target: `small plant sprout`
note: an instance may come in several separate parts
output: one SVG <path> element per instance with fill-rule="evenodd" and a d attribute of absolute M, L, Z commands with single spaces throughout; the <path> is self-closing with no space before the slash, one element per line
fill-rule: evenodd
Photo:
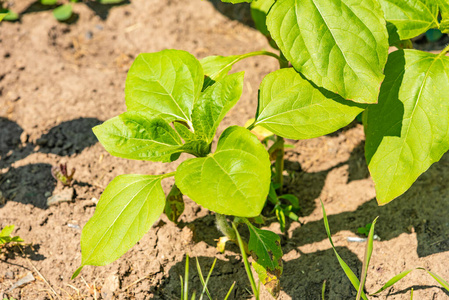
<path fill-rule="evenodd" d="M 11 236 L 11 235 L 14 230 L 15 226 L 14 225 L 10 225 L 3 228 L 0 233 L 0 252 L 10 246 L 13 246 L 21 243 L 25 241 L 18 236 Z"/>
<path fill-rule="evenodd" d="M 333 243 L 331 236 L 328 220 L 323 203 L 321 202 L 324 224 L 327 235 L 333 250 L 341 267 L 357 292 L 356 300 L 363 299 L 368 300 L 367 295 L 372 296 L 376 295 L 390 287 L 414 270 L 422 270 L 426 272 L 438 282 L 445 290 L 449 292 L 449 283 L 438 275 L 432 272 L 420 267 L 404 271 L 398 274 L 385 283 L 380 289 L 375 292 L 370 294 L 366 294 L 364 288 L 369 264 L 374 247 L 373 245 L 375 225 L 377 220 L 377 218 L 372 222 L 369 231 L 365 251 L 365 256 L 363 262 L 361 275 L 359 280 L 354 273 L 339 255 Z M 413 297 L 413 289 L 411 295 L 411 300 Z"/>
<path fill-rule="evenodd" d="M 369 223 L 367 224 L 363 227 L 359 227 L 357 230 L 358 233 L 362 235 L 366 235 L 368 237 L 372 223 Z"/>
<path fill-rule="evenodd" d="M 62 163 L 64 164 L 59 164 L 59 166 L 53 166 L 51 170 L 51 173 L 54 178 L 65 186 L 71 186 L 72 184 L 74 174 L 76 170 L 77 169 L 73 168 L 72 169 L 69 175 L 69 172 L 68 174 L 67 163 Z"/>
<path fill-rule="evenodd" d="M 205 294 L 209 298 L 207 299 L 212 300 L 213 299 L 207 286 L 210 278 L 215 266 L 217 259 L 215 258 L 213 263 L 206 278 L 204 278 L 198 258 L 196 258 L 196 265 L 199 278 L 203 287 L 200 295 L 199 300 L 203 300 Z M 189 299 L 189 287 L 188 283 L 189 279 L 189 256 L 187 253 L 186 257 L 185 268 L 185 273 L 184 278 L 180 275 L 181 289 L 181 300 L 196 300 L 196 291 L 193 292 L 191 297 Z M 229 289 L 224 299 L 227 300 L 230 296 L 233 289 L 235 285 L 235 281 Z"/>

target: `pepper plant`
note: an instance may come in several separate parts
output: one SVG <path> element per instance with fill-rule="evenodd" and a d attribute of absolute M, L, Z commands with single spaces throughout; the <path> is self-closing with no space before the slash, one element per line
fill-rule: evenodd
<path fill-rule="evenodd" d="M 331 133 L 349 124 L 362 112 L 366 136 L 366 159 L 375 184 L 378 203 L 383 205 L 404 193 L 414 181 L 449 149 L 449 60 L 446 56 L 448 46 L 437 55 L 406 48 L 411 46 L 410 39 L 435 28 L 447 33 L 449 26 L 449 2 L 444 0 L 248 0 L 229 0 L 224 2 L 250 2 L 256 26 L 281 53 L 262 51 L 230 56 L 210 56 L 199 61 L 189 53 L 179 50 L 166 50 L 138 55 L 128 73 L 125 90 L 127 111 L 94 128 L 94 132 L 107 151 L 113 155 L 125 158 L 169 163 L 178 159 L 182 152 L 193 156 L 180 164 L 176 172 L 158 175 L 120 175 L 110 183 L 100 198 L 95 214 L 85 226 L 81 237 L 82 263 L 74 276 L 86 265 L 105 265 L 119 258 L 143 236 L 164 211 L 175 222 L 183 210 L 183 194 L 215 213 L 218 226 L 228 239 L 236 242 L 235 224 L 247 224 L 250 234 L 247 250 L 253 258 L 253 265 L 262 283 L 274 294 L 279 290 L 279 277 L 282 272 L 281 249 L 278 235 L 258 228 L 249 221 L 258 219 L 270 192 L 269 201 L 285 214 L 297 206 L 292 197 L 282 197 L 282 179 L 284 144 L 283 139 L 309 139 Z M 257 55 L 271 56 L 279 60 L 280 69 L 267 75 L 260 84 L 256 117 L 247 127 L 231 126 L 222 133 L 213 154 L 211 148 L 219 123 L 241 97 L 244 73 L 230 73 L 235 62 Z M 276 135 L 273 145 L 267 151 L 254 134 L 261 128 Z M 160 181 L 174 176 L 175 184 L 166 198 Z M 233 227 L 229 226 L 226 216 L 234 216 Z M 281 205 L 280 199 L 291 201 L 291 206 Z M 399 49 L 389 54 L 389 46 L 395 46 Z M 273 194 L 273 186 L 280 195 Z"/>

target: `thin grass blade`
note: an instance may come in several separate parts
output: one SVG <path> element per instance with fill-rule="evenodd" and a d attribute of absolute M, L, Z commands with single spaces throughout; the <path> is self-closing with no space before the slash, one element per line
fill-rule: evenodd
<path fill-rule="evenodd" d="M 423 268 L 416 268 L 419 269 L 424 270 L 430 275 L 444 288 L 449 292 L 449 286 L 448 282 L 443 279 L 443 278 L 436 274 L 430 271 L 426 270 Z"/>
<path fill-rule="evenodd" d="M 373 244 L 374 230 L 376 222 L 378 217 L 376 217 L 376 219 L 372 222 L 368 236 L 368 238 L 366 246 L 365 256 L 363 265 L 362 269 L 362 273 L 360 279 L 360 283 L 356 298 L 356 300 L 360 300 L 361 294 L 363 292 L 363 288 L 366 280 L 367 272 L 367 271 L 371 257 L 373 250 Z"/>
<path fill-rule="evenodd" d="M 256 286 L 256 284 L 252 273 L 249 264 L 243 243 L 243 242 L 239 233 L 234 223 L 232 223 L 232 225 L 236 233 L 237 238 L 240 249 L 247 274 L 249 281 L 250 281 L 252 290 L 256 300 L 259 300 L 259 290 Z"/>
<path fill-rule="evenodd" d="M 360 289 L 359 288 L 360 283 L 358 279 L 353 272 L 346 263 L 345 263 L 336 250 L 331 237 L 328 220 L 327 217 L 324 207 L 323 203 L 321 202 L 322 209 L 323 213 L 323 218 L 326 231 L 330 242 L 338 261 L 343 270 L 350 281 L 356 290 Z M 368 300 L 364 292 L 363 293 L 362 291 L 361 296 L 364 300 Z"/>
<path fill-rule="evenodd" d="M 411 290 L 410 300 L 413 300 L 413 291 L 414 291 L 412 287 Z"/>
<path fill-rule="evenodd" d="M 187 253 L 186 258 L 185 272 L 184 289 L 184 299 L 182 300 L 188 300 L 188 290 L 189 272 L 189 256 Z"/>
<path fill-rule="evenodd" d="M 390 287 L 407 275 L 412 271 L 414 270 L 412 269 L 410 269 L 402 272 L 392 278 L 383 286 L 377 291 L 375 293 L 369 294 L 371 295 L 375 295 L 381 292 Z"/>
<path fill-rule="evenodd" d="M 205 293 L 207 293 L 208 298 L 211 300 L 212 300 L 212 298 L 208 290 L 207 286 L 210 275 L 214 267 L 216 261 L 216 257 L 210 271 L 209 272 L 207 279 L 205 281 L 201 270 L 201 268 L 198 259 L 199 258 L 196 258 L 196 262 L 197 268 L 201 283 L 202 283 L 203 289 L 200 296 L 199 300 L 202 300 Z"/>
<path fill-rule="evenodd" d="M 322 300 L 325 300 L 325 294 L 326 284 L 326 280 L 323 281 L 322 289 L 322 293 L 321 297 L 322 295 Z"/>
<path fill-rule="evenodd" d="M 181 288 L 181 298 L 179 299 L 184 300 L 184 285 L 182 276 L 180 274 L 179 278 L 180 276 Z"/>
<path fill-rule="evenodd" d="M 231 294 L 232 291 L 236 283 L 235 280 L 234 282 L 231 286 L 227 294 L 226 293 L 226 298 L 225 296 L 224 300 L 227 300 Z"/>

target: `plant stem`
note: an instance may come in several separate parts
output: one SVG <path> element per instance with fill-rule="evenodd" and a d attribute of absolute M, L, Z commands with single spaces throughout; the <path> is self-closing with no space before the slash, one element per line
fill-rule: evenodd
<path fill-rule="evenodd" d="M 449 45 L 448 45 L 439 53 L 438 58 L 439 58 L 446 55 L 449 51 Z"/>
<path fill-rule="evenodd" d="M 280 195 L 282 194 L 283 182 L 284 159 L 285 152 L 284 143 L 284 138 L 280 137 L 281 136 L 276 136 L 276 143 L 279 143 L 278 149 L 276 150 L 275 171 L 275 183 L 279 183 L 278 194 Z"/>
<path fill-rule="evenodd" d="M 236 238 L 236 233 L 234 229 L 230 226 L 226 218 L 226 216 L 218 213 L 216 213 L 216 220 L 217 228 L 230 240 L 235 242 L 237 237 Z"/>
<path fill-rule="evenodd" d="M 171 172 L 169 173 L 168 173 L 160 175 L 162 179 L 170 177 L 175 176 L 176 172 Z"/>
<path fill-rule="evenodd" d="M 231 65 L 240 61 L 246 58 L 257 56 L 269 56 L 274 58 L 278 60 L 281 67 L 282 68 L 286 63 L 288 68 L 288 62 L 280 56 L 274 53 L 267 51 L 255 51 L 253 52 L 247 53 L 242 55 L 238 55 L 238 59 L 237 57 L 236 60 L 231 63 Z"/>

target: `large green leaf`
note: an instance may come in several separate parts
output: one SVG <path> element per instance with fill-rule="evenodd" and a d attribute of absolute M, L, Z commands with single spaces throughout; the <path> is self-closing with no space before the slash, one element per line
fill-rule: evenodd
<path fill-rule="evenodd" d="M 244 217 L 254 217 L 259 215 L 264 205 L 269 188 L 271 174 L 269 157 L 267 151 L 254 135 L 244 128 L 236 126 L 232 126 L 225 130 L 219 139 L 216 152 L 205 157 L 186 160 L 178 167 L 175 178 L 176 183 L 182 193 L 188 196 L 194 201 L 206 208 L 221 214 L 232 215 Z"/>
<path fill-rule="evenodd" d="M 128 110 L 147 111 L 153 114 L 159 114 L 169 122 L 176 120 L 185 121 L 191 128 L 191 114 L 194 102 L 199 97 L 203 84 L 203 71 L 200 63 L 192 55 L 185 51 L 177 50 L 165 50 L 155 53 L 147 53 L 141 54 L 136 58 L 127 75 L 125 91 L 126 102 Z"/>
<path fill-rule="evenodd" d="M 243 88 L 243 84 L 244 72 L 240 72 L 225 77 L 206 89 L 201 95 L 199 99 L 195 102 L 192 115 L 193 125 L 196 135 L 201 136 L 207 143 L 211 143 L 215 135 L 216 130 L 228 111 L 235 105 L 240 98 Z"/>
<path fill-rule="evenodd" d="M 437 0 L 439 6 L 440 12 L 442 19 L 439 25 L 439 29 L 444 33 L 449 33 L 449 0 Z"/>
<path fill-rule="evenodd" d="M 222 79 L 230 72 L 234 64 L 238 62 L 247 57 L 252 56 L 250 52 L 249 54 L 240 55 L 224 56 L 209 56 L 204 58 L 200 61 L 206 77 L 204 81 L 204 85 L 203 89 L 205 89 L 209 86 Z"/>
<path fill-rule="evenodd" d="M 126 112 L 105 122 L 101 125 L 94 127 L 93 130 L 98 139 L 108 152 L 115 156 L 131 159 L 168 162 L 176 160 L 180 156 L 182 142 L 177 132 L 165 120 L 160 117 L 154 117 L 146 113 L 132 111 Z"/>
<path fill-rule="evenodd" d="M 345 126 L 355 119 L 358 114 L 363 111 L 365 105 L 355 103 L 346 101 L 339 96 L 321 88 L 318 88 L 305 79 L 293 69 L 289 68 L 276 71 L 266 76 L 262 82 L 260 87 L 258 112 L 255 125 L 260 125 L 280 136 L 293 139 L 306 139 L 321 136 L 335 131 Z"/>
<path fill-rule="evenodd" d="M 116 260 L 130 249 L 134 244 L 138 242 L 151 227 L 153 223 L 157 220 L 163 211 L 165 206 L 165 196 L 160 182 L 163 176 L 140 175 L 122 175 L 115 178 L 108 186 L 103 193 L 100 199 L 95 212 L 93 216 L 83 228 L 81 239 L 82 262 L 81 266 L 72 277 L 77 277 L 83 266 L 88 265 L 94 265 L 99 266 L 108 264 Z"/>
<path fill-rule="evenodd" d="M 365 154 L 371 174 L 376 186 L 378 204 L 385 204 L 404 193 L 422 173 L 428 169 L 432 163 L 437 162 L 449 148 L 449 57 L 413 50 L 391 52 L 385 71 L 386 77 L 380 91 L 379 104 L 368 107 L 364 117 L 366 136 Z"/>
<path fill-rule="evenodd" d="M 259 229 L 255 227 L 250 223 L 246 222 L 248 226 L 250 234 L 248 248 L 254 260 L 252 264 L 257 273 L 258 273 L 259 279 L 266 287 L 272 295 L 277 295 L 280 290 L 280 283 L 279 279 L 283 270 L 282 258 L 283 254 L 280 242 L 280 237 L 275 233 L 271 231 Z"/>
<path fill-rule="evenodd" d="M 429 29 L 438 27 L 438 8 L 437 1 L 433 0 L 379 0 L 385 15 L 385 19 L 395 27 L 401 40 L 404 40 L 412 38 L 424 33 Z"/>
<path fill-rule="evenodd" d="M 377 0 L 337 0 L 333 1 L 325 0 L 278 0 L 271 9 L 267 19 L 267 25 L 272 37 L 285 56 L 299 72 L 319 86 L 338 94 L 344 98 L 361 103 L 376 103 L 380 85 L 384 77 L 382 73 L 388 54 L 388 37 L 382 10 Z"/>

